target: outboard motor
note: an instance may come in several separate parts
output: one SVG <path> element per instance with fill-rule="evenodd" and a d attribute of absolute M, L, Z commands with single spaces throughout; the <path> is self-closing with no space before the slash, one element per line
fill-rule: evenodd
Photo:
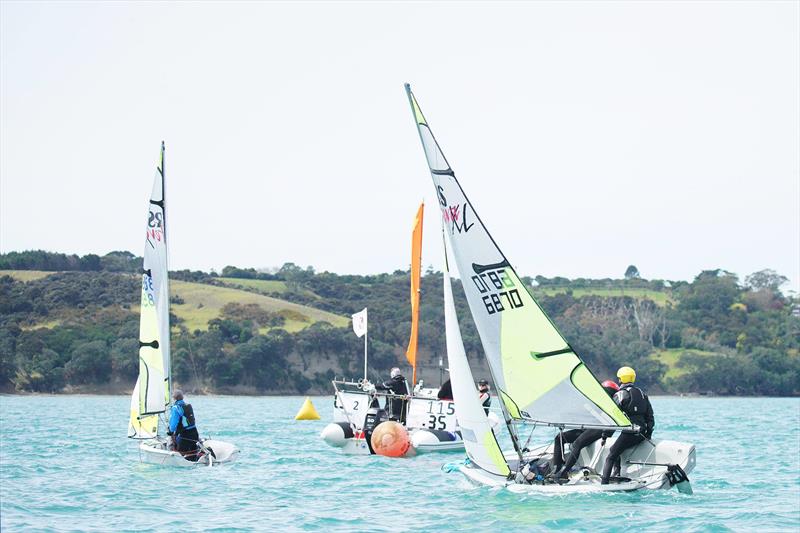
<path fill-rule="evenodd" d="M 367 412 L 365 419 L 363 431 L 364 431 L 364 435 L 371 454 L 375 454 L 371 442 L 372 433 L 377 426 L 388 419 L 388 415 L 386 410 L 376 407 L 371 407 Z"/>

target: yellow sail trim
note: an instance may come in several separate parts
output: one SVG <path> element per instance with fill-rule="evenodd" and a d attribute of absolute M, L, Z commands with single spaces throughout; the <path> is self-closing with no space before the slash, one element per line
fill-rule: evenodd
<path fill-rule="evenodd" d="M 483 445 L 486 450 L 488 455 L 497 469 L 498 473 L 502 475 L 508 476 L 511 472 L 506 460 L 501 451 L 494 435 L 490 430 L 484 434 Z"/>

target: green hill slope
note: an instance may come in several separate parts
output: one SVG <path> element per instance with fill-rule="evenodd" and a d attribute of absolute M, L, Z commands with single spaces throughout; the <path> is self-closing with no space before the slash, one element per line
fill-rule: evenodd
<path fill-rule="evenodd" d="M 287 318 L 282 328 L 290 332 L 299 331 L 317 322 L 327 322 L 337 327 L 346 327 L 349 323 L 350 318 L 311 307 L 231 287 L 226 287 L 176 280 L 170 282 L 171 296 L 183 302 L 171 304 L 171 310 L 190 331 L 198 330 L 207 331 L 209 321 L 222 316 L 223 306 L 232 303 L 247 305 L 254 304 L 271 313 L 281 313 Z M 27 282 L 41 279 L 56 273 L 44 271 L 0 270 L 0 276 L 8 275 L 17 280 Z M 285 289 L 285 282 L 271 282 L 258 280 L 233 280 L 238 284 L 245 285 L 249 281 L 259 284 L 272 284 L 271 291 L 282 292 L 280 285 Z M 41 327 L 50 327 L 60 324 L 59 320 L 51 317 L 46 320 L 26 328 Z M 137 306 L 131 306 L 132 311 L 138 312 Z M 266 290 L 267 285 L 257 287 Z"/>

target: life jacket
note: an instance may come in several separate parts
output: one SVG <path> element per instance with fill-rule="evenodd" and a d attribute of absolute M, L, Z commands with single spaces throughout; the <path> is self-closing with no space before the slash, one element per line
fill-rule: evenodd
<path fill-rule="evenodd" d="M 649 407 L 649 403 L 646 395 L 642 390 L 635 386 L 630 384 L 624 384 L 617 394 L 621 395 L 620 407 L 626 414 L 632 422 L 645 428 Z"/>
<path fill-rule="evenodd" d="M 180 418 L 176 432 L 179 434 L 187 430 L 196 428 L 195 418 L 192 405 L 187 403 L 182 404 L 183 416 Z"/>
<path fill-rule="evenodd" d="M 480 400 L 483 407 L 487 409 L 491 406 L 491 396 L 488 391 L 486 392 L 481 392 L 479 396 L 479 400 Z"/>

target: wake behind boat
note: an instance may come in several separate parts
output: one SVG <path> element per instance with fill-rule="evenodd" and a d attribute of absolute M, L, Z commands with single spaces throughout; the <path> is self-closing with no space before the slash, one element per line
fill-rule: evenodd
<path fill-rule="evenodd" d="M 142 289 L 140 313 L 139 354 L 139 375 L 131 397 L 131 410 L 128 437 L 142 440 L 138 448 L 140 461 L 160 465 L 187 467 L 202 465 L 210 466 L 234 461 L 240 452 L 235 446 L 226 442 L 195 437 L 196 441 L 191 450 L 182 453 L 175 448 L 175 440 L 165 434 L 170 421 L 166 414 L 172 407 L 173 390 L 171 375 L 170 327 L 169 314 L 169 283 L 168 274 L 164 163 L 165 147 L 162 141 L 160 157 L 149 203 L 142 281 Z M 179 427 L 184 424 L 187 429 L 195 429 L 194 416 L 190 406 L 181 406 Z"/>
<path fill-rule="evenodd" d="M 642 431 L 612 399 L 534 299 L 486 229 L 464 192 L 432 133 L 410 88 L 405 86 L 442 212 L 442 228 L 445 242 L 444 295 L 447 350 L 454 398 L 459 406 L 457 417 L 464 438 L 468 461 L 454 466 L 470 480 L 481 485 L 504 486 L 515 492 L 564 492 L 623 491 L 668 488 L 676 484 L 681 491 L 691 491 L 686 474 L 695 467 L 695 449 L 693 444 L 646 438 L 621 454 L 618 474 L 603 484 L 597 465 L 605 465 L 614 441 L 625 435 L 637 435 Z M 448 244 L 460 275 L 473 319 L 484 347 L 514 450 L 508 454 L 502 451 L 487 418 L 474 395 L 474 381 L 465 353 L 454 305 L 447 258 Z M 581 467 L 561 478 L 552 474 L 554 444 L 533 449 L 521 443 L 520 434 L 530 429 L 529 442 L 536 427 L 551 427 L 559 429 L 600 430 L 617 435 L 583 448 L 577 462 Z"/>

